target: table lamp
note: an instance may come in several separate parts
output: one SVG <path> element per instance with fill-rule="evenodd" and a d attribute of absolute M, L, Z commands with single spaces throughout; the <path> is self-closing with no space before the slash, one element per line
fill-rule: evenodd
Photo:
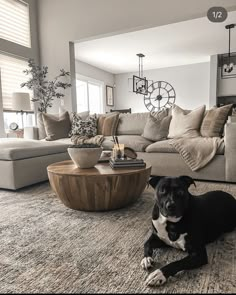
<path fill-rule="evenodd" d="M 30 96 L 29 93 L 19 92 L 14 92 L 12 95 L 12 109 L 18 111 L 22 112 L 21 113 L 22 124 L 22 128 L 24 128 L 23 119 L 23 114 L 26 110 L 27 111 L 31 110 L 30 100 Z"/>

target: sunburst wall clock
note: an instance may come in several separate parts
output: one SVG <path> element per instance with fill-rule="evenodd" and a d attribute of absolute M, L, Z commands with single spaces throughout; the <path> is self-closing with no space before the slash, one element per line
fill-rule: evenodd
<path fill-rule="evenodd" d="M 156 81 L 151 84 L 148 88 L 148 94 L 144 96 L 144 103 L 146 107 L 150 112 L 153 111 L 158 111 L 165 108 L 170 107 L 171 107 L 174 102 L 175 102 L 176 96 L 175 90 L 171 84 L 165 81 Z"/>

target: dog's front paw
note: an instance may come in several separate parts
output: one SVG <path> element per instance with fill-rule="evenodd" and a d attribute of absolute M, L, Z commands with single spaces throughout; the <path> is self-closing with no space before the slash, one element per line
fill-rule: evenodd
<path fill-rule="evenodd" d="M 152 258 L 150 257 L 144 257 L 141 262 L 141 266 L 142 268 L 147 270 L 149 268 L 153 267 L 153 262 L 154 262 Z"/>
<path fill-rule="evenodd" d="M 166 278 L 160 269 L 157 269 L 148 276 L 145 282 L 147 284 L 145 285 L 152 286 L 159 286 L 165 283 L 167 279 Z"/>

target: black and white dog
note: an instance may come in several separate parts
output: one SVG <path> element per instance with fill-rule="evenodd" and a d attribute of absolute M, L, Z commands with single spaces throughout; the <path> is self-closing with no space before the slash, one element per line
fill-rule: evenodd
<path fill-rule="evenodd" d="M 193 178 L 186 176 L 178 177 L 154 177 L 150 179 L 149 183 L 155 190 L 156 201 L 153 209 L 152 218 L 153 231 L 150 237 L 144 245 L 144 257 L 140 264 L 145 270 L 153 266 L 152 254 L 154 249 L 169 246 L 177 248 L 187 252 L 188 254 L 185 258 L 171 263 L 152 272 L 146 280 L 146 284 L 150 286 L 155 286 L 162 285 L 170 277 L 181 271 L 197 268 L 208 263 L 206 248 L 206 244 L 212 242 L 218 238 L 221 234 L 232 231 L 236 226 L 236 199 L 231 195 L 222 191 L 212 191 L 200 196 L 194 196 L 189 193 L 188 189 L 191 184 L 195 184 Z"/>

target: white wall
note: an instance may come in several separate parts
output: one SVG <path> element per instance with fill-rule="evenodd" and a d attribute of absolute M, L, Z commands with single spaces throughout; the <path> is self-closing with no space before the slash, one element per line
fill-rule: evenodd
<path fill-rule="evenodd" d="M 210 83 L 209 88 L 210 86 L 209 93 L 209 107 L 212 107 L 216 105 L 217 96 L 218 80 L 217 76 L 218 70 L 218 56 L 216 55 L 212 55 L 210 58 Z"/>
<path fill-rule="evenodd" d="M 188 109 L 193 109 L 205 103 L 207 108 L 209 108 L 210 63 L 198 63 L 200 64 L 187 65 L 175 67 L 144 71 L 144 75 L 148 79 L 156 81 L 161 80 L 170 83 L 174 88 L 176 92 L 176 99 L 175 103 L 181 107 Z M 137 73 L 128 73 L 115 75 L 116 109 L 130 108 L 131 106 L 132 112 L 143 112 L 148 111 L 144 104 L 143 96 L 129 91 L 128 83 L 128 79 Z"/>
<path fill-rule="evenodd" d="M 115 108 L 106 106 L 106 85 L 113 86 L 115 81 L 115 76 L 112 74 L 106 71 L 105 71 L 93 66 L 78 60 L 76 60 L 75 63 L 75 68 L 76 74 L 82 75 L 99 81 L 103 82 L 103 104 L 104 108 L 103 112 L 110 111 L 111 108 Z"/>
<path fill-rule="evenodd" d="M 223 6 L 232 10 L 236 9 L 235 0 L 197 0 L 180 0 L 176 1 L 170 0 L 127 0 L 41 0 L 38 1 L 39 9 L 40 46 L 41 64 L 49 66 L 49 72 L 52 78 L 58 73 L 60 68 L 64 68 L 70 70 L 69 42 L 103 34 L 111 35 L 120 32 L 127 32 L 145 28 L 158 26 L 205 16 L 208 9 L 213 6 Z M 65 105 L 68 109 L 72 109 L 72 103 L 70 95 L 65 101 Z M 55 102 L 54 107 L 54 111 L 58 111 L 58 106 Z"/>

